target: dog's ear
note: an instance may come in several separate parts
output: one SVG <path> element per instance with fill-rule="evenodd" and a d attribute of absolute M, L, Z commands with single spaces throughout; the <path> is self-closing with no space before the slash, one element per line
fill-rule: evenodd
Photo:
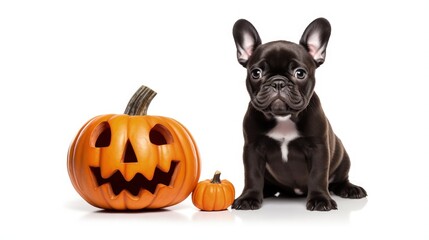
<path fill-rule="evenodd" d="M 246 67 L 248 61 L 250 56 L 252 55 L 254 50 L 261 44 L 261 40 L 257 31 L 251 23 L 244 19 L 240 19 L 234 24 L 233 29 L 233 35 L 237 50 L 237 58 L 240 64 Z"/>
<path fill-rule="evenodd" d="M 318 18 L 309 24 L 305 30 L 300 40 L 300 45 L 304 46 L 313 58 L 318 66 L 324 63 L 326 55 L 326 50 L 330 36 L 331 32 L 331 28 L 330 24 L 327 19 L 322 18 Z"/>

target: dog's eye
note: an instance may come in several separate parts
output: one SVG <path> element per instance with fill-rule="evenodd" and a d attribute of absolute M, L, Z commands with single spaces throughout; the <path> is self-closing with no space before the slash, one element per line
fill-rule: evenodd
<path fill-rule="evenodd" d="M 296 69 L 294 73 L 294 77 L 300 80 L 302 80 L 306 78 L 307 74 L 307 73 L 304 69 L 300 68 L 299 68 L 297 69 Z"/>
<path fill-rule="evenodd" d="M 251 73 L 251 77 L 256 80 L 261 78 L 262 76 L 262 70 L 258 68 L 256 68 L 252 70 Z"/>

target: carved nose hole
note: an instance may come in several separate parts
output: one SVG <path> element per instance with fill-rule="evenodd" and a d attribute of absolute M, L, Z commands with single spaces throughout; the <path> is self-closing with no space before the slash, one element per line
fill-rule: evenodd
<path fill-rule="evenodd" d="M 150 130 L 149 137 L 152 144 L 159 145 L 171 144 L 173 142 L 173 138 L 172 135 L 168 129 L 162 125 L 158 124 L 157 124 Z"/>
<path fill-rule="evenodd" d="M 128 140 L 125 148 L 125 152 L 123 160 L 123 163 L 134 163 L 138 162 L 137 158 L 135 154 L 135 152 L 129 140 Z"/>

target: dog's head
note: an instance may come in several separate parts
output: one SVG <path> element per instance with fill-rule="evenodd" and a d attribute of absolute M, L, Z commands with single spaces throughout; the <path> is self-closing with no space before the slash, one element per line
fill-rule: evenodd
<path fill-rule="evenodd" d="M 330 23 L 325 18 L 318 18 L 309 24 L 302 36 L 299 44 L 287 41 L 275 41 L 262 44 L 258 33 L 253 25 L 246 20 L 242 19 L 238 20 L 234 25 L 233 30 L 233 34 L 237 50 L 237 56 L 239 63 L 247 69 L 247 88 L 251 98 L 251 102 L 254 107 L 268 116 L 277 117 L 283 117 L 293 114 L 297 114 L 306 108 L 313 94 L 315 83 L 315 69 L 325 61 L 326 49 L 331 31 Z"/>

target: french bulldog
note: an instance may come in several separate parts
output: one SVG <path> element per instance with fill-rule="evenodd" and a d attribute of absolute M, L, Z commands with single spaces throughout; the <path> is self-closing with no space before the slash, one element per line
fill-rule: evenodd
<path fill-rule="evenodd" d="M 251 99 L 243 123 L 244 141 L 243 158 L 245 181 L 242 193 L 233 203 L 232 208 L 239 210 L 254 210 L 262 207 L 263 198 L 277 196 L 306 196 L 306 208 L 311 211 L 326 211 L 337 209 L 337 205 L 331 196 L 331 192 L 341 197 L 357 199 L 366 197 L 367 193 L 362 187 L 352 184 L 349 180 L 350 159 L 341 141 L 335 134 L 322 108 L 320 100 L 315 91 L 315 70 L 325 62 L 326 50 L 331 32 L 330 22 L 323 18 L 319 18 L 311 22 L 304 31 L 298 44 L 288 41 L 274 41 L 262 44 L 258 32 L 250 22 L 244 19 L 238 20 L 233 27 L 233 35 L 237 51 L 238 62 L 247 69 L 246 87 Z"/>

